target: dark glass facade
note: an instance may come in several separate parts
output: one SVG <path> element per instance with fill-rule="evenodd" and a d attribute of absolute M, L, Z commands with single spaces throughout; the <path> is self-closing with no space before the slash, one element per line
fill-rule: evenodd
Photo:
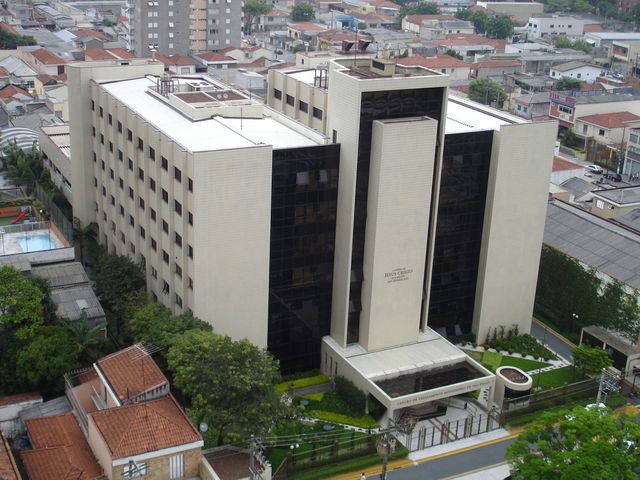
<path fill-rule="evenodd" d="M 428 326 L 450 336 L 471 332 L 472 325 L 482 237 L 488 178 L 493 137 L 492 131 L 445 135 L 440 187 L 428 317 Z"/>
<path fill-rule="evenodd" d="M 362 93 L 359 135 L 359 144 L 357 164 L 356 189 L 351 268 L 351 276 L 349 298 L 349 310 L 347 342 L 353 343 L 358 341 L 361 304 L 361 288 L 363 277 L 364 242 L 366 222 L 370 158 L 373 121 L 377 120 L 419 116 L 427 116 L 437 120 L 441 118 L 443 98 L 443 88 L 432 88 L 430 89 L 420 89 L 366 92 Z"/>
<path fill-rule="evenodd" d="M 268 350 L 279 359 L 283 373 L 319 368 L 320 358 L 321 338 L 330 332 L 334 248 L 339 157 L 340 144 L 278 150 L 273 152 L 269 290 Z"/>

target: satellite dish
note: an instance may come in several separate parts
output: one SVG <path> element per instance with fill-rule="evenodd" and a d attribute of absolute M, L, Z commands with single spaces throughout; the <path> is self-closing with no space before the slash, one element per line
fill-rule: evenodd
<path fill-rule="evenodd" d="M 208 431 L 208 425 L 206 422 L 202 422 L 199 424 L 199 428 L 200 432 L 205 433 Z"/>

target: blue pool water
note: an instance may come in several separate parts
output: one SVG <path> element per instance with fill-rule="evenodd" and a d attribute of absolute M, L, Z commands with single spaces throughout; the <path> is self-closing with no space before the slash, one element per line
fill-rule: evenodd
<path fill-rule="evenodd" d="M 18 239 L 18 242 L 24 252 L 30 252 L 48 250 L 55 249 L 56 247 L 55 243 L 50 239 L 49 235 L 36 235 L 32 236 L 29 236 Z"/>

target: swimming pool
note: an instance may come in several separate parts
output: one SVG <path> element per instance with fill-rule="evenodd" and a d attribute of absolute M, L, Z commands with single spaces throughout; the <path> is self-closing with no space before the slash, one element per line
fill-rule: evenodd
<path fill-rule="evenodd" d="M 17 240 L 20 246 L 24 252 L 31 252 L 38 251 L 49 250 L 57 248 L 55 242 L 51 239 L 49 235 L 43 234 L 41 235 L 37 235 L 22 237 Z"/>

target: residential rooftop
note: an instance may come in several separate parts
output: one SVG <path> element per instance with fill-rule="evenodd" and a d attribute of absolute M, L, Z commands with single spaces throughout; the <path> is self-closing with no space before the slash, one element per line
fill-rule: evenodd
<path fill-rule="evenodd" d="M 588 123 L 608 129 L 622 128 L 629 125 L 626 125 L 631 122 L 636 122 L 640 121 L 640 116 L 634 114 L 626 111 L 622 112 L 616 112 L 583 116 L 576 119 L 582 122 Z"/>
<path fill-rule="evenodd" d="M 95 365 L 117 398 L 115 402 L 120 403 L 128 399 L 134 398 L 145 393 L 168 385 L 168 381 L 142 344 L 136 344 L 97 360 Z"/>
<path fill-rule="evenodd" d="M 310 146 L 325 143 L 325 137 L 310 129 L 287 119 L 277 112 L 250 99 L 245 95 L 218 81 L 205 77 L 171 77 L 175 90 L 166 97 L 156 92 L 158 77 L 147 76 L 142 78 L 100 83 L 102 88 L 137 114 L 151 125 L 164 133 L 185 149 L 191 152 L 245 148 L 263 145 L 271 145 L 276 149 Z M 198 93 L 198 99 L 191 98 L 183 93 Z"/>
<path fill-rule="evenodd" d="M 578 61 L 572 61 L 553 66 L 552 69 L 557 71 L 564 72 L 584 67 L 602 68 L 595 65 L 590 64 L 586 62 Z"/>
<path fill-rule="evenodd" d="M 175 400 L 171 394 L 159 399 L 93 412 L 90 417 L 102 436 L 111 454 L 111 459 L 118 459 L 147 453 L 187 444 L 198 443 L 202 447 L 202 440 L 199 434 Z"/>
<path fill-rule="evenodd" d="M 609 276 L 634 288 L 640 288 L 640 236 L 619 225 L 578 208 L 557 200 L 553 200 L 548 204 L 543 242 L 586 265 L 592 267 Z"/>
<path fill-rule="evenodd" d="M 21 480 L 21 476 L 12 454 L 11 449 L 8 443 L 4 437 L 0 429 L 0 478 L 4 480 Z"/>
<path fill-rule="evenodd" d="M 66 157 L 70 159 L 70 137 L 69 124 L 64 124 L 62 125 L 57 125 L 45 126 L 41 127 L 41 129 Z"/>
<path fill-rule="evenodd" d="M 640 185 L 620 188 L 596 190 L 591 193 L 596 197 L 599 197 L 608 201 L 621 207 L 634 206 L 640 206 Z"/>

